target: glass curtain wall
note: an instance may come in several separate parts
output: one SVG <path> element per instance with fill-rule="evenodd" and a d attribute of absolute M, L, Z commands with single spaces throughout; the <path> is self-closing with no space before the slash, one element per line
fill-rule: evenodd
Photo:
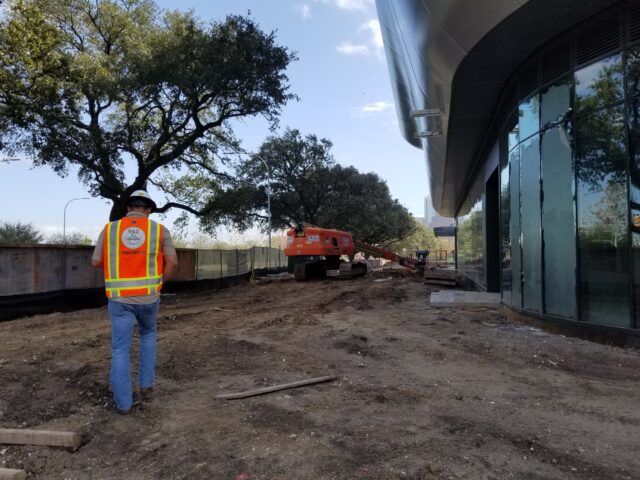
<path fill-rule="evenodd" d="M 507 123 L 500 139 L 501 157 L 501 224 L 503 301 L 518 308 L 603 325 L 625 327 L 638 326 L 640 306 L 640 47 L 597 61 L 550 85 L 519 104 L 515 115 Z"/>
<path fill-rule="evenodd" d="M 571 93 L 572 85 L 571 78 L 566 78 L 541 91 L 541 124 L 543 131 L 541 135 L 542 183 L 543 190 L 542 215 L 542 227 L 544 239 L 544 249 L 543 253 L 545 313 L 570 318 L 577 318 L 576 291 L 576 246 L 574 202 L 574 175 L 572 153 Z"/>
<path fill-rule="evenodd" d="M 520 160 L 519 139 L 518 118 L 512 119 L 512 125 L 507 134 L 509 147 L 508 160 L 510 168 L 508 193 L 510 198 L 509 202 L 510 210 L 510 227 L 511 239 L 510 239 L 512 262 L 511 268 L 512 284 L 512 293 L 511 298 L 513 306 L 522 307 L 522 297 L 521 238 L 520 215 Z"/>
<path fill-rule="evenodd" d="M 520 198 L 522 265 L 522 292 L 523 308 L 537 312 L 542 312 L 542 276 L 541 253 L 542 249 L 541 226 L 540 197 L 540 138 L 538 134 L 539 129 L 540 107 L 537 95 L 519 105 L 520 165 Z"/>
<path fill-rule="evenodd" d="M 502 156 L 500 160 L 500 215 L 501 233 L 500 237 L 501 241 L 501 294 L 502 300 L 506 303 L 511 303 L 512 275 L 512 252 L 510 222 L 510 196 L 509 187 L 510 183 L 509 179 L 510 171 L 508 156 Z M 506 149 L 504 145 L 501 145 L 502 152 Z"/>
<path fill-rule="evenodd" d="M 581 320 L 604 325 L 630 327 L 630 275 L 628 229 L 627 157 L 623 98 L 623 68 L 622 55 L 616 55 L 590 65 L 575 72 L 576 142 L 579 281 Z"/>
<path fill-rule="evenodd" d="M 640 328 L 640 46 L 628 51 L 626 57 L 626 87 L 628 111 L 628 140 L 630 163 L 629 167 L 630 187 L 630 217 L 631 247 L 633 278 L 634 317 L 635 328 Z"/>
<path fill-rule="evenodd" d="M 483 229 L 484 221 L 484 184 L 480 176 L 476 181 L 468 198 L 467 202 L 463 208 L 467 213 L 457 218 L 457 246 L 456 244 L 458 268 L 463 274 L 479 285 L 486 287 L 486 273 L 484 263 L 484 233 Z"/>

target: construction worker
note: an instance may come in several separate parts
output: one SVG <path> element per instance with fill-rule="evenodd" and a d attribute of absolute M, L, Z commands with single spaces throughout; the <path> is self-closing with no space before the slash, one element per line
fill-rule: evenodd
<path fill-rule="evenodd" d="M 157 206 L 145 190 L 137 190 L 132 193 L 127 202 L 127 214 L 124 218 L 107 224 L 100 235 L 91 261 L 94 268 L 103 268 L 108 307 L 112 328 L 112 347 L 110 381 L 117 411 L 123 414 L 129 413 L 133 405 L 130 354 L 134 325 L 137 321 L 139 337 L 139 358 L 138 383 L 142 400 L 148 399 L 152 391 L 155 376 L 157 315 L 159 308 L 159 294 L 163 283 L 173 275 L 177 267 L 177 256 L 168 230 L 160 224 L 147 218 Z"/>

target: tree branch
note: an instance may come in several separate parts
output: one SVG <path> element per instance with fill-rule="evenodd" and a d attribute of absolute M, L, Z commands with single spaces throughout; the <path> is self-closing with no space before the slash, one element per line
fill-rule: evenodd
<path fill-rule="evenodd" d="M 207 211 L 203 210 L 197 210 L 187 205 L 182 204 L 175 202 L 168 202 L 161 207 L 157 208 L 155 211 L 159 213 L 163 213 L 172 208 L 176 208 L 184 210 L 197 216 L 201 216 Z"/>

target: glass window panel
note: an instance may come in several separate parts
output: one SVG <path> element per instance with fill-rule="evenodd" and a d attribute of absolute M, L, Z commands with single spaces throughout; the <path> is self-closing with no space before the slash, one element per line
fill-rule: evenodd
<path fill-rule="evenodd" d="M 520 188 L 522 245 L 522 284 L 523 308 L 542 313 L 542 271 L 541 264 L 542 254 L 540 199 L 540 159 L 539 136 L 535 135 L 521 144 L 521 170 L 520 174 L 521 182 Z"/>
<path fill-rule="evenodd" d="M 626 53 L 626 79 L 627 95 L 630 97 L 640 95 L 640 47 L 630 48 Z"/>
<path fill-rule="evenodd" d="M 519 139 L 523 140 L 538 132 L 540 127 L 539 116 L 540 110 L 538 96 L 534 96 L 527 101 L 520 104 L 519 109 L 519 114 L 518 129 Z"/>
<path fill-rule="evenodd" d="M 509 169 L 508 156 L 505 156 L 501 165 L 500 178 L 500 203 L 501 225 L 501 291 L 503 302 L 511 304 L 511 285 L 512 281 L 511 262 L 511 244 L 510 221 L 510 198 Z"/>
<path fill-rule="evenodd" d="M 544 271 L 544 293 L 546 313 L 577 319 L 576 290 L 576 255 L 575 222 L 573 200 L 573 180 L 572 155 L 570 134 L 563 124 L 546 131 L 542 136 L 541 147 L 543 202 Z M 543 96 L 543 107 L 545 101 Z"/>
<path fill-rule="evenodd" d="M 521 294 L 521 246 L 520 241 L 521 237 L 520 228 L 520 150 L 517 148 L 512 150 L 509 156 L 509 164 L 510 168 L 509 179 L 510 216 L 511 254 L 512 301 L 512 305 L 518 307 L 522 307 Z"/>
<path fill-rule="evenodd" d="M 616 106 L 590 113 L 576 119 L 577 152 L 577 190 L 580 285 L 580 301 L 581 319 L 598 324 L 630 327 L 628 219 L 625 136 L 622 106 Z"/>
<path fill-rule="evenodd" d="M 518 146 L 519 142 L 518 115 L 517 117 L 516 113 L 520 111 L 518 109 L 512 116 L 509 121 L 507 127 L 508 151 L 514 150 L 513 149 Z"/>
<path fill-rule="evenodd" d="M 583 68 L 575 72 L 575 105 L 578 112 L 593 110 L 612 104 L 622 99 L 623 95 L 623 77 L 622 54 L 617 54 Z"/>
<path fill-rule="evenodd" d="M 628 139 L 630 163 L 630 181 L 631 219 L 630 226 L 632 234 L 632 242 L 633 280 L 635 322 L 636 328 L 640 328 L 640 95 L 629 99 L 628 120 Z"/>
<path fill-rule="evenodd" d="M 562 122 L 571 110 L 571 79 L 567 78 L 548 88 L 541 94 L 541 124 L 543 127 Z"/>
<path fill-rule="evenodd" d="M 479 285 L 486 287 L 486 275 L 484 261 L 484 233 L 483 229 L 484 221 L 483 196 L 484 188 L 483 178 L 478 176 L 461 211 L 469 212 L 457 218 L 458 229 L 457 232 L 457 251 L 458 269 L 466 276 L 471 279 Z"/>

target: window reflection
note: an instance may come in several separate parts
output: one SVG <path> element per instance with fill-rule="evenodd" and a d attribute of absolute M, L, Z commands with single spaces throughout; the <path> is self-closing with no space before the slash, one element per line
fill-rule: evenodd
<path fill-rule="evenodd" d="M 518 120 L 519 136 L 520 140 L 523 140 L 538 132 L 540 124 L 539 117 L 540 110 L 539 105 L 538 96 L 534 96 L 527 101 L 520 104 L 519 109 L 519 122 Z"/>
<path fill-rule="evenodd" d="M 508 131 L 507 135 L 508 139 L 508 151 L 510 151 L 517 147 L 519 143 L 518 117 L 514 114 L 510 120 L 508 124 L 507 131 Z"/>
<path fill-rule="evenodd" d="M 640 47 L 636 47 L 628 50 L 626 60 L 626 74 L 627 94 L 630 98 L 640 94 Z"/>
<path fill-rule="evenodd" d="M 540 159 L 539 136 L 536 135 L 521 143 L 520 170 L 521 183 L 520 190 L 520 202 L 522 241 L 522 292 L 524 308 L 542 313 L 542 262 L 540 195 Z"/>
<path fill-rule="evenodd" d="M 632 234 L 632 256 L 634 277 L 633 282 L 634 298 L 635 326 L 640 327 L 640 96 L 636 96 L 629 99 L 628 116 L 628 139 L 630 163 L 630 203 L 631 212 L 630 227 Z M 634 72 L 635 79 L 629 80 L 633 87 L 630 91 L 634 93 L 640 93 L 638 85 L 638 70 L 640 66 L 638 58 L 640 51 L 636 55 L 630 56 L 636 64 L 627 68 L 628 72 Z"/>
<path fill-rule="evenodd" d="M 510 227 L 511 242 L 512 298 L 512 304 L 518 307 L 522 306 L 521 250 L 520 209 L 520 152 L 519 148 L 514 148 L 509 155 L 509 167 Z"/>
<path fill-rule="evenodd" d="M 572 151 L 570 139 L 570 129 L 562 125 L 544 131 L 541 146 L 543 189 L 543 199 L 544 277 L 545 309 L 546 313 L 572 318 L 576 318 L 576 265 L 575 220 L 573 204 L 573 184 Z"/>
<path fill-rule="evenodd" d="M 508 158 L 505 154 L 504 160 L 501 162 L 500 181 L 500 200 L 501 222 L 501 279 L 502 283 L 501 287 L 502 299 L 507 303 L 511 303 L 512 264 L 511 259 L 510 205 L 509 178 L 509 167 Z"/>
<path fill-rule="evenodd" d="M 468 277 L 480 285 L 486 286 L 486 275 L 484 263 L 484 227 L 483 196 L 484 184 L 482 177 L 478 177 L 469 195 L 464 210 L 469 212 L 462 216 L 458 217 L 457 242 L 457 247 L 458 268 Z"/>
<path fill-rule="evenodd" d="M 566 78 L 541 92 L 541 124 L 542 128 L 547 128 L 551 126 L 556 125 L 566 120 L 571 111 L 571 78 Z"/>
<path fill-rule="evenodd" d="M 622 55 L 618 54 L 585 67 L 575 72 L 575 104 L 578 111 L 594 110 L 614 103 L 622 99 L 623 95 L 623 78 Z"/>
<path fill-rule="evenodd" d="M 629 277 L 627 227 L 627 198 L 625 137 L 622 106 L 617 106 L 594 112 L 576 119 L 577 148 L 579 261 L 582 319 L 596 323 L 629 327 Z"/>

